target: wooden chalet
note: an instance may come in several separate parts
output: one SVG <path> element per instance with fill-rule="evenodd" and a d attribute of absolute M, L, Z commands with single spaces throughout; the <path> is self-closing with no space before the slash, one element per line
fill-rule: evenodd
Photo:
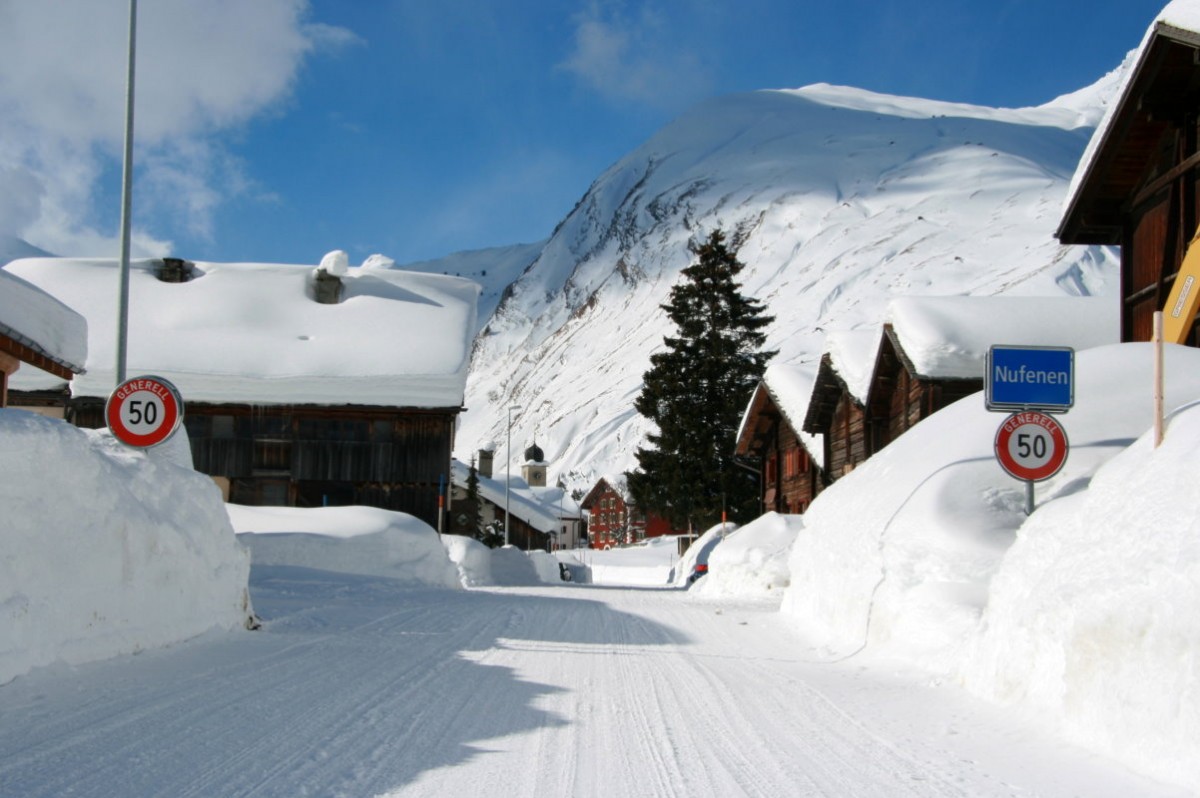
<path fill-rule="evenodd" d="M 866 405 L 871 369 L 875 360 L 879 339 L 878 332 L 853 331 L 830 334 L 815 378 L 812 395 L 802 427 L 802 432 L 823 436 L 824 448 L 822 460 L 826 474 L 831 481 L 840 478 L 866 460 L 875 450 L 867 418 Z"/>
<path fill-rule="evenodd" d="M 128 375 L 155 374 L 174 382 L 185 401 L 185 423 L 196 469 L 213 476 L 228 501 L 244 504 L 310 507 L 360 504 L 407 512 L 437 527 L 439 492 L 449 483 L 456 418 L 461 409 L 479 286 L 459 278 L 366 268 L 320 269 L 272 264 L 197 264 L 169 260 L 136 262 L 131 270 Z M 55 388 L 69 391 L 68 419 L 81 426 L 103 427 L 103 405 L 114 384 L 115 262 L 33 258 L 7 266 L 82 312 L 89 320 L 88 376 L 63 385 L 60 378 L 44 373 L 24 386 L 33 397 Z"/>
<path fill-rule="evenodd" d="M 814 378 L 811 372 L 798 366 L 773 365 L 768 368 L 750 400 L 740 428 L 734 456 L 760 474 L 760 512 L 771 511 L 790 514 L 802 514 L 828 481 L 822 467 L 823 445 L 819 438 L 803 433 L 801 429 L 812 396 Z"/>
<path fill-rule="evenodd" d="M 65 381 L 84 371 L 87 348 L 87 325 L 83 317 L 42 290 L 13 274 L 0 270 L 0 407 L 8 406 L 8 381 L 24 363 Z"/>
<path fill-rule="evenodd" d="M 906 352 L 892 323 L 885 323 L 865 409 L 869 421 L 871 453 L 876 452 L 922 420 L 951 403 L 983 389 L 983 365 L 981 361 L 976 377 L 958 377 L 921 374 Z"/>
<path fill-rule="evenodd" d="M 1118 245 L 1121 250 L 1121 310 L 1120 333 L 1122 341 L 1146 341 L 1151 338 L 1153 313 L 1164 307 L 1188 246 L 1197 232 L 1200 213 L 1197 191 L 1200 176 L 1200 33 L 1186 20 L 1175 19 L 1169 6 L 1148 30 L 1120 92 L 1095 135 L 1079 169 L 1057 237 L 1064 244 Z M 1184 342 L 1192 346 L 1200 345 L 1200 335 L 1193 325 Z"/>
<path fill-rule="evenodd" d="M 667 520 L 653 514 L 647 516 L 640 512 L 629 496 L 624 479 L 617 477 L 600 478 L 579 505 L 587 514 L 587 531 L 589 548 L 602 549 L 625 544 L 635 543 L 648 538 L 678 533 Z"/>
<path fill-rule="evenodd" d="M 1081 350 L 1118 342 L 1116 301 L 1106 297 L 939 296 L 898 298 L 890 302 L 866 403 L 871 453 L 876 452 L 925 418 L 956 401 L 983 390 L 988 351 L 993 345 L 1069 347 Z"/>

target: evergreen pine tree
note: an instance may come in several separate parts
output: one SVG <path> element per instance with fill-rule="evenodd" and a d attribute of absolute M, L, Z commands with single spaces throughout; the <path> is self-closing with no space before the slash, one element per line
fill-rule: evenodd
<path fill-rule="evenodd" d="M 653 354 L 635 409 L 655 424 L 656 431 L 647 436 L 648 445 L 637 450 L 638 469 L 628 475 L 629 490 L 641 511 L 666 517 L 677 530 L 693 525 L 700 530 L 719 522 L 724 508 L 732 521 L 750 521 L 757 512 L 758 491 L 756 478 L 732 462 L 737 429 L 746 404 L 774 352 L 762 351 L 766 328 L 773 320 L 758 301 L 742 295 L 736 277 L 744 266 L 726 246 L 724 234 L 717 229 L 703 244 L 691 247 L 698 260 L 682 272 L 684 279 L 673 287 L 664 309 L 677 328 L 677 335 L 664 337 L 665 350 Z"/>
<path fill-rule="evenodd" d="M 486 540 L 486 531 L 483 525 L 479 477 L 475 459 L 473 455 L 469 465 L 466 486 L 466 491 L 464 512 L 467 517 L 466 527 L 472 537 L 482 541 Z"/>

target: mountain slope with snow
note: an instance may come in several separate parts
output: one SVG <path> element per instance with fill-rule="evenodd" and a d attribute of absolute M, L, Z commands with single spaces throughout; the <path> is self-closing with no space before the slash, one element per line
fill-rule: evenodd
<path fill-rule="evenodd" d="M 516 451 L 536 439 L 557 472 L 573 487 L 589 487 L 598 476 L 630 468 L 647 427 L 631 407 L 650 357 L 671 329 L 659 306 L 691 258 L 688 245 L 719 226 L 731 236 L 745 265 L 743 291 L 765 302 L 775 318 L 766 347 L 781 351 L 775 362 L 816 365 L 827 330 L 876 328 L 890 299 L 902 295 L 1107 295 L 1113 293 L 1119 261 L 1110 249 L 1061 247 L 1052 236 L 1069 181 L 1119 76 L 1115 73 L 1088 88 L 1033 109 L 996 109 L 890 96 L 828 85 L 736 95 L 704 103 L 669 125 L 602 175 L 553 233 L 533 263 L 513 285 L 477 340 L 457 451 L 469 452 L 484 440 L 506 441 L 506 407 L 514 404 L 512 438 Z"/>

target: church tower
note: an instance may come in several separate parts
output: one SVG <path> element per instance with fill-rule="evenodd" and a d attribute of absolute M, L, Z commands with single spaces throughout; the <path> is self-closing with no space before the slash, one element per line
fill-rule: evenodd
<path fill-rule="evenodd" d="M 546 487 L 546 474 L 548 465 L 545 461 L 543 450 L 534 443 L 524 451 L 524 461 L 521 468 L 521 476 L 530 487 Z"/>

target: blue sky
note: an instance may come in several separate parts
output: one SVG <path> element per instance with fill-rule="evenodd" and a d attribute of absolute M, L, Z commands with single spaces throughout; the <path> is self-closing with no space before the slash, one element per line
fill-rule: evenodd
<path fill-rule="evenodd" d="M 329 249 L 346 249 L 353 263 L 379 252 L 404 263 L 472 249 L 544 239 L 602 171 L 691 104 L 720 94 L 828 82 L 905 95 L 1001 106 L 1032 105 L 1086 86 L 1117 66 L 1164 4 L 1158 0 L 881 0 L 877 2 L 810 0 L 653 0 L 617 2 L 342 0 L 145 0 L 140 4 L 135 249 L 144 254 L 172 253 L 195 260 L 317 262 Z M 117 231 L 126 0 L 0 1 L 0 195 L 0 232 L 13 233 L 61 255 L 108 255 Z"/>

